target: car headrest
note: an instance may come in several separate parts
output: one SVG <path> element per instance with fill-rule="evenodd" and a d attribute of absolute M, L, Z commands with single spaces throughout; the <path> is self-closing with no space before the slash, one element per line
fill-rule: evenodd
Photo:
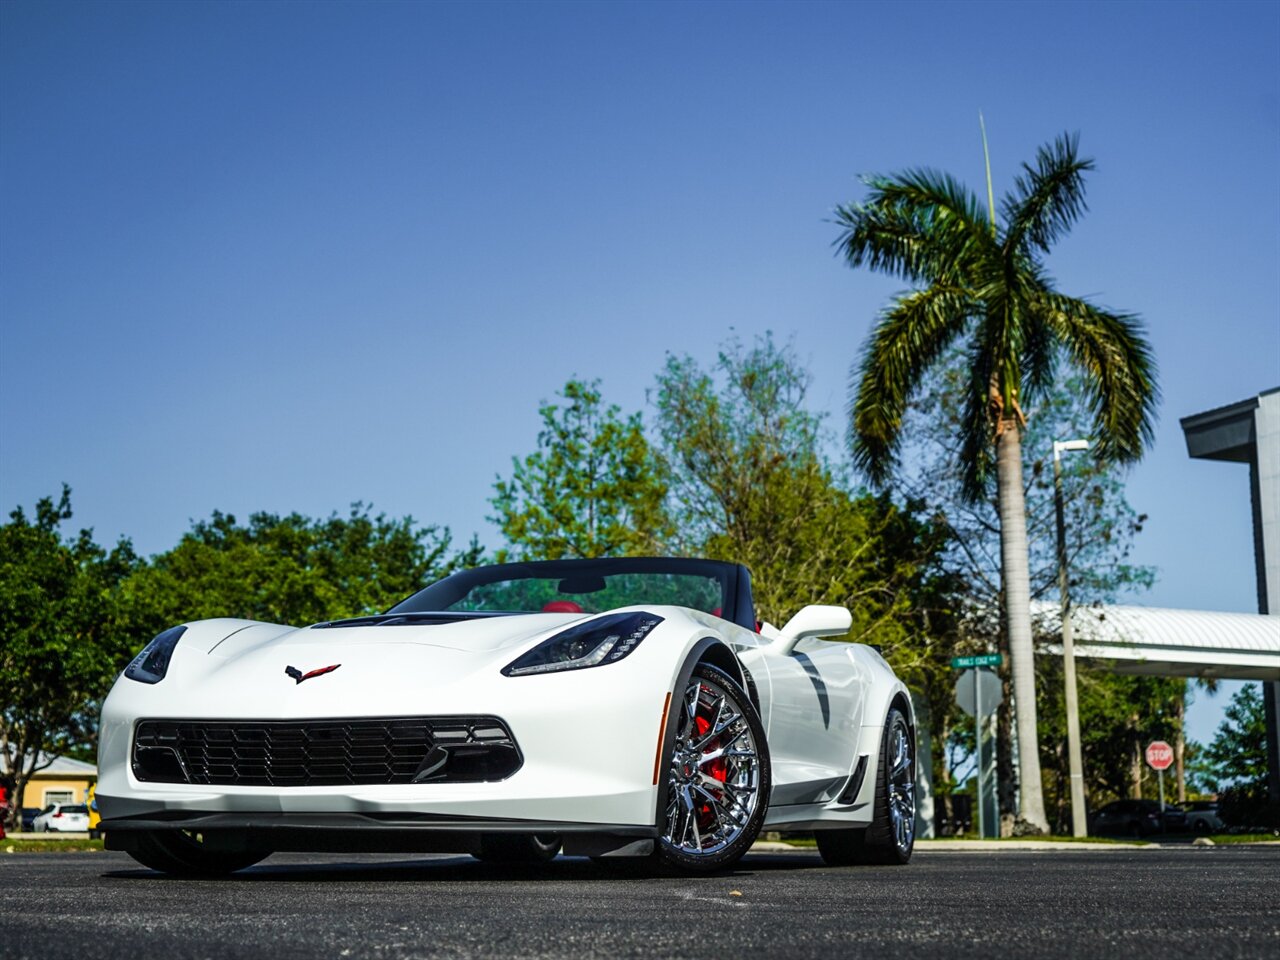
<path fill-rule="evenodd" d="M 564 600 L 554 600 L 543 605 L 542 612 L 553 613 L 581 613 L 585 612 L 581 606 L 574 601 Z"/>

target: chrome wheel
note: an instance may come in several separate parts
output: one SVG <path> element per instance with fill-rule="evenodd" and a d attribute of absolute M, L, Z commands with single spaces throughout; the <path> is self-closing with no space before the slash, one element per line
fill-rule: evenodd
<path fill-rule="evenodd" d="M 895 715 L 889 730 L 889 741 L 887 755 L 889 761 L 888 780 L 888 804 L 893 840 L 899 851 L 906 852 L 912 850 L 915 825 L 915 768 L 912 739 L 905 719 L 900 713 Z"/>
<path fill-rule="evenodd" d="M 826 864 L 834 866 L 865 864 L 902 865 L 908 863 L 913 853 L 916 809 L 914 740 L 910 723 L 902 707 L 895 704 L 889 708 L 879 748 L 871 822 L 864 827 L 821 829 L 814 833 L 818 848 Z"/>
<path fill-rule="evenodd" d="M 683 855 L 692 857 L 713 856 L 736 842 L 750 828 L 758 829 L 755 814 L 761 801 L 761 759 L 759 745 L 744 707 L 724 684 L 694 673 L 683 695 L 668 772 L 667 801 L 662 841 Z"/>

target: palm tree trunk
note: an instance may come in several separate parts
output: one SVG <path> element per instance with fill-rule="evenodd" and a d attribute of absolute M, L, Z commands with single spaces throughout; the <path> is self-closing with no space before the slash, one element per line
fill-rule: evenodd
<path fill-rule="evenodd" d="M 1139 718 L 1136 714 L 1130 717 L 1130 799 L 1142 799 L 1143 752 L 1137 728 Z"/>
<path fill-rule="evenodd" d="M 1020 428 L 1016 421 L 1007 419 L 997 439 L 997 488 L 999 503 L 1002 572 L 1013 682 L 1018 742 L 1020 817 L 1046 833 L 1048 828 L 1044 807 L 1038 745 L 1034 655 L 1030 614 L 1029 559 L 1022 469 Z"/>

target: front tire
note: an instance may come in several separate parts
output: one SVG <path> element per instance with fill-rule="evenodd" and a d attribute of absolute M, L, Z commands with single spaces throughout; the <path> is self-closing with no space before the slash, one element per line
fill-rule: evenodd
<path fill-rule="evenodd" d="M 270 855 L 270 851 L 254 851 L 232 852 L 206 849 L 200 834 L 175 830 L 145 832 L 139 836 L 136 848 L 129 851 L 129 855 L 144 866 L 171 875 L 185 877 L 213 877 L 224 876 L 256 864 Z"/>
<path fill-rule="evenodd" d="M 660 864 L 685 872 L 703 873 L 721 870 L 737 862 L 752 846 L 763 825 L 771 783 L 771 772 L 764 729 L 748 696 L 727 673 L 707 663 L 696 664 L 678 703 L 673 702 L 668 721 L 673 738 L 661 768 L 666 772 L 665 805 L 659 812 L 659 836 L 655 855 Z"/>
<path fill-rule="evenodd" d="M 904 865 L 909 862 L 914 848 L 915 830 L 915 745 L 913 733 L 904 712 L 896 706 L 889 711 L 881 744 L 871 825 L 864 828 L 815 831 L 815 838 L 824 862 L 832 866 L 860 864 Z"/>

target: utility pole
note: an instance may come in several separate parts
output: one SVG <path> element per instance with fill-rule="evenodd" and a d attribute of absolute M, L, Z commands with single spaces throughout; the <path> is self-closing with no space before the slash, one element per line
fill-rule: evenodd
<path fill-rule="evenodd" d="M 1053 449 L 1058 566 L 1060 592 L 1065 694 L 1066 706 L 1073 837 L 1087 837 L 1087 816 L 1081 754 L 1077 686 L 1069 591 L 1069 581 L 1066 542 L 1064 499 L 1062 481 L 1061 455 L 1063 451 L 1084 450 L 1089 447 L 1089 440 L 1054 441 Z"/>

